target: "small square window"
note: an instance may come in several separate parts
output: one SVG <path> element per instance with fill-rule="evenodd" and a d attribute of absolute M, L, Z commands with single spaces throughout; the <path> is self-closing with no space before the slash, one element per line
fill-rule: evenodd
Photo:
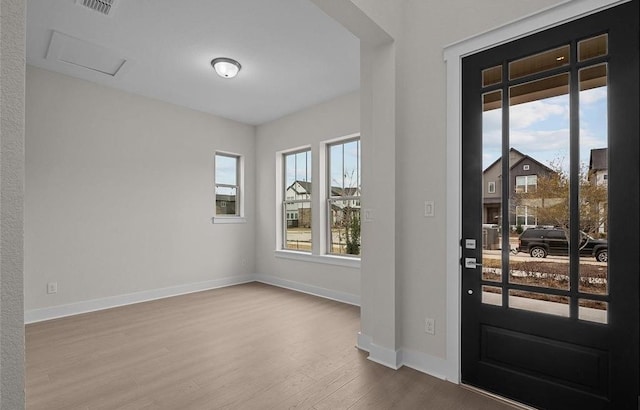
<path fill-rule="evenodd" d="M 525 165 L 523 165 L 523 169 L 524 171 L 528 171 L 530 168 L 531 167 L 527 164 Z"/>

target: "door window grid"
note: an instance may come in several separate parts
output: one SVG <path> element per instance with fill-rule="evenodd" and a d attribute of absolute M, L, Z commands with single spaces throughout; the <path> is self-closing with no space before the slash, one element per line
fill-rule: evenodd
<path fill-rule="evenodd" d="M 583 294 L 584 288 L 576 289 L 577 285 L 573 285 L 569 291 L 563 292 L 545 291 L 541 294 L 556 294 L 553 303 L 566 304 L 566 309 L 562 308 L 561 316 L 576 317 L 581 320 L 593 321 L 603 323 L 607 323 L 606 312 L 606 298 L 595 297 Z M 538 70 L 534 69 L 530 73 L 522 74 L 508 74 L 511 79 L 519 79 L 519 84 L 528 76 L 541 71 L 550 70 L 561 66 L 566 66 L 566 71 L 571 71 L 572 68 L 570 64 L 571 56 L 571 52 L 569 47 L 575 48 L 577 44 L 573 44 L 553 50 L 545 58 L 550 68 L 545 68 Z M 589 39 L 579 42 L 580 49 L 577 51 L 580 53 L 579 60 L 581 61 L 606 55 L 607 38 L 605 34 L 594 38 L 594 40 Z M 497 66 L 482 71 L 483 85 L 483 89 L 488 87 L 495 88 L 498 84 L 503 90 L 508 90 L 508 84 L 501 84 L 504 76 L 498 72 L 510 71 L 511 63 L 508 68 L 504 67 L 499 71 Z M 537 175 L 523 176 L 516 177 L 515 190 L 523 193 L 535 192 L 537 185 Z M 508 307 L 510 302 L 514 302 L 514 293 L 518 295 L 518 286 L 508 285 L 508 277 L 502 277 L 502 283 L 509 291 L 506 293 L 501 290 L 499 292 L 502 297 L 502 301 L 499 305 L 504 307 Z M 538 222 L 533 215 L 535 215 L 535 210 L 530 216 L 527 211 L 529 207 L 526 206 L 522 207 L 517 207 L 516 218 L 520 217 L 520 222 L 530 222 L 530 218 L 533 218 L 536 225 Z M 495 302 L 495 296 L 502 287 L 488 286 L 483 285 L 483 289 L 490 289 L 494 295 L 488 299 Z M 526 289 L 521 289 L 519 294 L 527 294 L 530 296 L 536 296 L 532 299 L 543 299 L 546 297 L 538 297 L 535 292 L 531 292 Z M 554 53 L 558 54 L 556 67 L 551 67 L 553 64 L 548 56 Z M 488 110 L 487 97 L 488 94 L 484 94 L 483 101 L 484 111 Z M 511 246 L 507 238 L 503 238 L 503 248 L 506 243 L 509 250 Z M 598 212 L 602 212 L 603 207 L 606 207 L 606 201 L 603 205 L 598 205 Z M 607 177 L 600 175 L 597 180 L 602 181 Z M 520 66 L 520 73 L 526 70 Z M 578 94 L 574 92 L 572 96 L 574 99 Z M 482 283 L 495 284 L 495 283 L 481 281 Z M 538 58 L 543 53 L 533 56 Z M 508 165 L 502 169 L 507 169 L 508 175 Z M 578 236 L 573 231 L 571 235 Z M 496 304 L 498 303 L 486 302 L 490 304 Z M 557 73 L 557 68 L 553 73 Z M 483 295 L 483 301 L 486 299 Z"/>

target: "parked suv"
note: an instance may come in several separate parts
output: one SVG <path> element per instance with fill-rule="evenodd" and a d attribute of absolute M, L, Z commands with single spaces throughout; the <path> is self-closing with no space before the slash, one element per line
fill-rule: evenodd
<path fill-rule="evenodd" d="M 568 242 L 563 229 L 559 228 L 536 228 L 527 228 L 520 236 L 518 251 L 530 253 L 531 257 L 544 258 L 548 255 L 568 255 Z M 595 239 L 581 231 L 580 234 L 580 256 L 593 256 L 597 261 L 604 262 L 608 262 L 608 247 L 607 240 L 603 239 Z"/>

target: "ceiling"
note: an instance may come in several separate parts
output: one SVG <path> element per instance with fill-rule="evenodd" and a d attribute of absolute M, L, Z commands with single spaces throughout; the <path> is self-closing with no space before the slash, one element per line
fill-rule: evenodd
<path fill-rule="evenodd" d="M 83 5 L 82 0 L 27 0 L 27 64 L 156 99 L 253 125 L 258 125 L 358 89 L 359 85 L 359 40 L 308 0 L 115 0 L 107 16 Z M 216 57 L 232 57 L 242 63 L 242 70 L 235 79 L 224 79 L 216 75 L 209 62 Z"/>

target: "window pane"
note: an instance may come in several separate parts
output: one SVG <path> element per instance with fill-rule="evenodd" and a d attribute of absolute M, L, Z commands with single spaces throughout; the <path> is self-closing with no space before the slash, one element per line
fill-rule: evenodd
<path fill-rule="evenodd" d="M 358 196 L 360 191 L 360 141 L 356 140 L 344 144 L 344 162 L 343 164 L 344 168 L 345 182 L 343 188 L 343 196 Z"/>
<path fill-rule="evenodd" d="M 360 158 L 361 152 L 359 138 L 345 142 L 329 145 L 328 152 L 329 180 L 327 188 L 328 192 L 327 211 L 327 252 L 331 254 L 360 255 L 361 247 L 360 229 L 361 225 L 360 210 L 360 169 Z"/>
<path fill-rule="evenodd" d="M 590 300 L 586 299 L 579 299 L 579 319 L 594 322 L 606 324 L 608 323 L 607 313 L 608 307 L 608 303 L 603 301 Z"/>
<path fill-rule="evenodd" d="M 311 164 L 310 151 L 305 151 L 295 155 L 296 161 L 295 172 L 297 181 L 302 181 L 311 182 Z"/>
<path fill-rule="evenodd" d="M 222 187 L 216 186 L 216 215 L 236 215 L 238 210 L 237 203 L 237 192 L 236 188 L 228 187 Z"/>
<path fill-rule="evenodd" d="M 352 196 L 359 196 L 361 183 L 360 174 L 360 140 L 354 140 L 341 144 L 330 145 L 329 150 L 330 182 L 329 193 L 329 197 Z"/>
<path fill-rule="evenodd" d="M 344 186 L 344 175 L 343 171 L 344 167 L 343 158 L 343 145 L 334 145 L 330 146 L 330 157 L 329 161 L 330 165 L 330 181 L 331 189 L 330 196 L 339 196 Z"/>
<path fill-rule="evenodd" d="M 514 61 L 509 64 L 509 79 L 513 80 L 519 78 L 529 75 L 546 71 L 569 64 L 569 53 L 570 47 L 567 45 L 558 48 L 537 54 L 521 59 Z"/>
<path fill-rule="evenodd" d="M 519 250 L 516 255 L 509 255 L 509 282 L 547 288 L 569 290 L 569 243 L 567 239 L 569 223 L 569 74 L 562 74 L 510 87 L 509 127 L 510 151 L 510 178 L 515 187 L 510 190 L 509 206 L 511 235 Z M 530 167 L 526 171 L 521 164 L 526 162 Z M 541 228 L 536 225 L 543 225 L 551 228 Z"/>
<path fill-rule="evenodd" d="M 581 41 L 578 44 L 578 60 L 583 61 L 598 57 L 607 55 L 608 51 L 608 37 L 607 33 L 602 35 Z"/>
<path fill-rule="evenodd" d="M 310 187 L 312 171 L 311 170 L 311 151 L 305 151 L 286 155 L 285 156 L 285 176 L 286 188 L 290 187 L 296 182 L 303 182 L 308 183 L 308 187 Z M 311 195 L 311 190 L 309 189 L 307 194 Z"/>
<path fill-rule="evenodd" d="M 580 179 L 579 209 L 581 237 L 580 247 L 580 281 L 579 290 L 584 293 L 601 294 L 608 294 L 608 158 L 607 93 L 607 64 L 602 64 L 580 70 L 579 74 L 580 84 L 580 162 L 581 166 Z"/>
<path fill-rule="evenodd" d="M 329 253 L 338 254 L 360 255 L 361 234 L 360 233 L 361 224 L 360 211 L 360 200 L 329 200 L 329 223 L 330 229 L 329 240 L 330 244 Z"/>
<path fill-rule="evenodd" d="M 482 98 L 482 122 L 483 132 L 482 136 L 483 184 L 483 190 L 482 243 L 482 280 L 487 281 L 500 282 L 502 277 L 501 256 L 501 248 L 502 244 L 501 231 L 502 220 L 501 215 L 502 210 L 501 203 L 501 169 L 500 160 L 502 148 L 502 117 L 501 113 L 502 101 L 502 90 L 484 94 Z"/>
<path fill-rule="evenodd" d="M 482 303 L 487 304 L 498 306 L 502 306 L 502 288 L 498 287 L 490 286 L 482 286 Z"/>
<path fill-rule="evenodd" d="M 502 66 L 494 66 L 496 67 L 489 68 L 482 71 L 482 86 L 485 87 L 502 82 Z"/>
<path fill-rule="evenodd" d="M 547 294 L 532 292 L 517 290 L 509 290 L 509 307 L 512 308 L 519 309 L 565 317 L 569 317 L 569 298 L 564 296 L 551 295 Z"/>
<path fill-rule="evenodd" d="M 311 230 L 311 201 L 303 202 L 284 202 L 285 212 L 285 228 L 284 230 L 285 238 L 283 246 L 286 249 L 306 251 L 311 251 L 312 247 Z"/>
<path fill-rule="evenodd" d="M 234 156 L 230 156 L 226 155 L 216 154 L 215 157 L 215 184 L 237 185 L 237 168 L 238 158 Z"/>
<path fill-rule="evenodd" d="M 285 171 L 284 169 L 285 179 L 283 210 L 283 227 L 284 237 L 282 247 L 288 249 L 306 251 L 311 251 L 312 247 L 312 234 L 311 228 L 312 216 L 311 197 L 312 193 L 311 172 L 311 150 L 299 152 L 284 155 Z"/>

